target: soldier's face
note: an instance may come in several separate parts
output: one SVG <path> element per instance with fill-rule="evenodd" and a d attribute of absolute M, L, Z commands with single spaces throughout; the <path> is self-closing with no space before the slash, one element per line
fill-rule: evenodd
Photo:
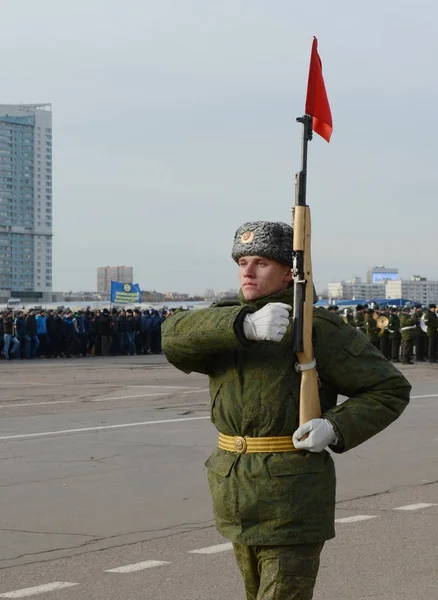
<path fill-rule="evenodd" d="M 258 256 L 249 256 L 240 258 L 238 263 L 239 269 L 239 276 L 240 286 L 244 297 L 248 300 L 253 300 L 279 292 L 286 289 L 292 278 L 291 272 L 290 268 L 277 262 Z"/>

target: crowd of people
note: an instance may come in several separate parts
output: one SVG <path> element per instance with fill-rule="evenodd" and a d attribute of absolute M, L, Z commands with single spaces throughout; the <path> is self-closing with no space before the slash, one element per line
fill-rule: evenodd
<path fill-rule="evenodd" d="M 161 323 L 172 314 L 172 310 L 108 309 L 101 310 L 43 310 L 15 311 L 7 309 L 0 313 L 0 359 L 67 358 L 71 357 L 161 354 Z M 435 303 L 425 307 L 419 304 L 414 307 L 369 306 L 365 304 L 340 311 L 337 305 L 329 305 L 327 310 L 339 315 L 354 328 L 361 330 L 371 343 L 376 346 L 388 360 L 410 364 L 425 361 L 436 363 L 438 350 L 438 316 Z"/>
<path fill-rule="evenodd" d="M 330 305 L 327 310 L 341 315 L 343 319 L 353 327 L 362 331 L 370 342 L 379 349 L 386 358 L 393 361 L 411 365 L 415 362 L 429 361 L 431 363 L 437 363 L 438 339 L 438 315 L 436 311 L 436 304 L 432 303 L 427 306 L 420 305 L 399 307 L 395 306 L 357 305 L 355 309 L 349 307 L 340 313 L 338 305 Z"/>
<path fill-rule="evenodd" d="M 172 310 L 108 309 L 101 310 L 44 310 L 14 311 L 7 309 L 0 313 L 0 359 L 8 360 L 17 359 L 52 358 L 69 358 L 73 357 L 152 354 L 161 354 L 161 324 L 171 314 Z"/>

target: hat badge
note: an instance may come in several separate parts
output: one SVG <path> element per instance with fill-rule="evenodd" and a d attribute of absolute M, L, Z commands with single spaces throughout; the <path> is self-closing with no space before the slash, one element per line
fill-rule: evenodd
<path fill-rule="evenodd" d="M 252 231 L 245 231 L 241 236 L 240 242 L 244 244 L 249 243 L 254 239 L 254 232 Z"/>

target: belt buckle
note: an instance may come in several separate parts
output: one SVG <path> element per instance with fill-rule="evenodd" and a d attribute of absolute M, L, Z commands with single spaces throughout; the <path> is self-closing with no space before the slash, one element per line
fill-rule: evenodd
<path fill-rule="evenodd" d="M 235 452 L 239 454 L 241 454 L 246 453 L 247 449 L 247 442 L 245 438 L 241 436 L 237 436 L 235 437 L 234 438 L 234 444 Z"/>

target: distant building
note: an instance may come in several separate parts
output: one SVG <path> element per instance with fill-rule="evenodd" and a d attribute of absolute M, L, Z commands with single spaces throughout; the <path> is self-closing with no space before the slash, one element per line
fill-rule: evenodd
<path fill-rule="evenodd" d="M 399 280 L 399 273 L 398 269 L 394 268 L 387 268 L 383 265 L 379 266 L 376 266 L 370 269 L 367 273 L 367 283 L 370 284 L 385 283 L 388 281 L 392 281 Z"/>
<path fill-rule="evenodd" d="M 0 105 L 0 302 L 12 297 L 30 300 L 49 300 L 52 289 L 52 115 L 50 104 L 26 104 L 24 105 Z"/>
<path fill-rule="evenodd" d="M 332 299 L 353 299 L 357 298 L 360 299 L 376 297 L 385 297 L 385 284 L 384 282 L 376 284 L 363 283 L 360 278 L 355 278 L 350 281 L 343 281 L 335 283 L 328 283 L 328 297 Z"/>
<path fill-rule="evenodd" d="M 438 281 L 430 281 L 423 277 L 414 274 L 410 280 L 389 281 L 386 285 L 386 298 L 408 298 L 414 302 L 426 305 L 430 303 L 438 303 Z"/>
<path fill-rule="evenodd" d="M 210 288 L 207 288 L 204 293 L 204 298 L 209 301 L 214 300 L 216 296 L 216 294 L 214 290 Z"/>
<path fill-rule="evenodd" d="M 239 293 L 237 289 L 229 289 L 229 290 L 222 292 L 218 292 L 217 294 L 217 298 L 222 299 L 234 299 L 238 298 Z"/>
<path fill-rule="evenodd" d="M 165 299 L 169 301 L 182 300 L 186 300 L 190 298 L 190 295 L 186 293 L 172 292 L 164 292 Z"/>
<path fill-rule="evenodd" d="M 165 301 L 165 294 L 154 291 L 142 291 L 141 302 L 146 303 L 161 303 Z"/>
<path fill-rule="evenodd" d="M 133 283 L 133 268 L 129 266 L 108 266 L 106 267 L 99 267 L 97 270 L 97 292 L 104 294 L 109 293 L 111 289 L 111 281 L 114 281 L 124 283 Z"/>

